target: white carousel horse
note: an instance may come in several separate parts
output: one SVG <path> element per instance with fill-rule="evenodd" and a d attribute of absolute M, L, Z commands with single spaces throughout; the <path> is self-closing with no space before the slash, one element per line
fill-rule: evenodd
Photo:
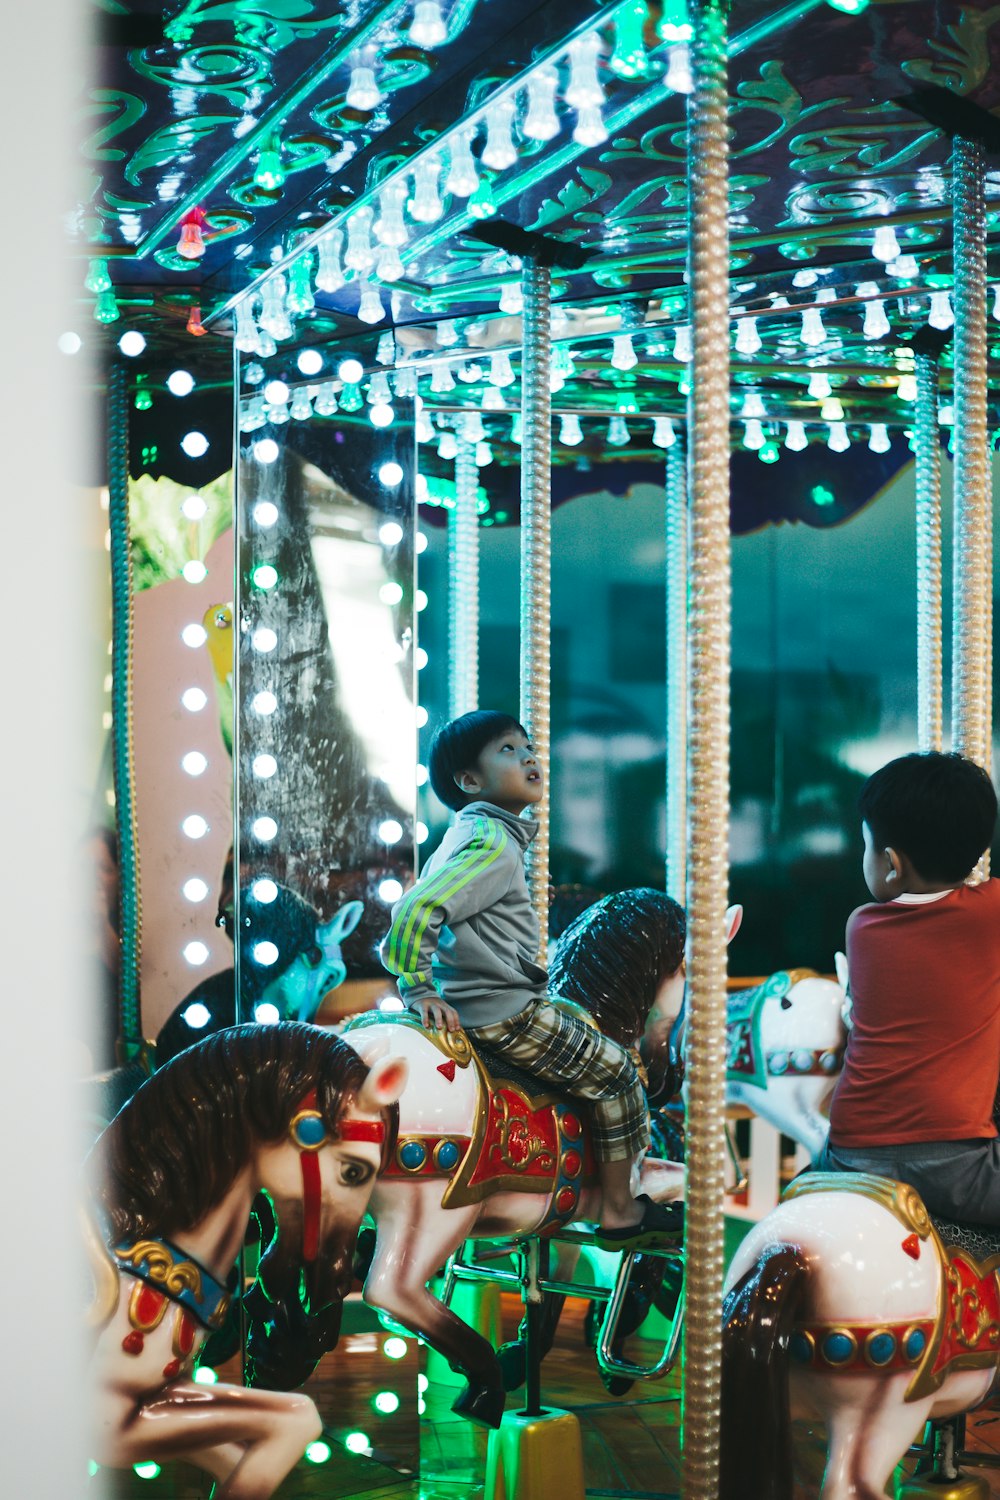
<path fill-rule="evenodd" d="M 537 1235 L 583 1220 L 600 1220 L 600 1197 L 584 1112 L 576 1102 L 555 1094 L 541 1080 L 488 1074 L 463 1032 L 427 1032 L 408 1013 L 389 1018 L 370 1013 L 351 1023 L 344 1036 L 367 1062 L 389 1049 L 407 1061 L 410 1078 L 399 1102 L 399 1131 L 393 1155 L 380 1174 L 369 1206 L 376 1225 L 376 1244 L 364 1291 L 365 1301 L 423 1339 L 465 1375 L 468 1383 L 452 1409 L 486 1426 L 499 1426 L 506 1394 L 495 1349 L 434 1296 L 427 1283 L 466 1239 Z M 683 1168 L 676 1164 L 648 1159 L 642 1165 L 638 1188 L 659 1202 L 683 1196 Z"/>
<path fill-rule="evenodd" d="M 883 1500 L 889 1476 L 927 1420 L 960 1414 L 986 1397 L 1000 1364 L 1000 1240 L 991 1231 L 932 1222 L 919 1195 L 907 1185 L 868 1175 L 810 1173 L 795 1180 L 779 1206 L 749 1232 L 728 1269 L 723 1346 L 723 1500 L 743 1500 L 751 1478 L 755 1500 L 791 1500 L 789 1414 L 821 1419 L 828 1427 L 828 1455 L 821 1500 Z"/>
<path fill-rule="evenodd" d="M 288 1302 L 298 1308 L 302 1283 L 311 1308 L 321 1316 L 328 1347 L 336 1340 L 342 1302 L 351 1283 L 351 1252 L 380 1164 L 388 1106 L 395 1102 L 405 1082 L 405 1063 L 387 1057 L 368 1070 L 342 1041 L 317 1028 L 293 1023 L 231 1028 L 185 1051 L 142 1086 L 97 1142 L 90 1158 L 93 1205 L 84 1217 L 96 1293 L 88 1320 L 95 1333 L 87 1380 L 93 1397 L 94 1456 L 100 1464 L 123 1468 L 144 1460 L 187 1459 L 217 1479 L 216 1500 L 267 1500 L 322 1428 L 316 1408 L 307 1396 L 192 1381 L 192 1368 L 207 1334 L 221 1325 L 229 1302 L 225 1281 L 242 1245 L 255 1194 L 264 1190 L 273 1204 L 279 1232 L 260 1262 L 259 1284 L 278 1318 Z"/>

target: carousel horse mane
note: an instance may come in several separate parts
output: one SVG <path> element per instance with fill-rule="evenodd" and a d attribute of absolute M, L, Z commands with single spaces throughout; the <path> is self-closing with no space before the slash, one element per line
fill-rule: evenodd
<path fill-rule="evenodd" d="M 662 981 L 677 971 L 684 958 L 686 923 L 684 908 L 661 891 L 651 888 L 637 888 L 609 894 L 582 912 L 560 936 L 550 968 L 551 992 L 582 1005 L 594 1018 L 604 1035 L 630 1048 L 642 1032 L 649 1012 Z"/>
<path fill-rule="evenodd" d="M 165 1228 L 181 1229 L 198 1223 L 214 1202 L 223 1197 L 249 1159 L 255 1143 L 282 1140 L 305 1095 L 315 1089 L 318 1110 L 333 1135 L 341 1114 L 364 1083 L 368 1070 L 352 1048 L 331 1034 L 307 1024 L 284 1023 L 275 1025 L 249 1024 L 226 1029 L 181 1053 L 144 1083 L 95 1143 L 88 1160 L 94 1196 L 106 1217 L 109 1234 L 120 1240 L 151 1235 Z"/>

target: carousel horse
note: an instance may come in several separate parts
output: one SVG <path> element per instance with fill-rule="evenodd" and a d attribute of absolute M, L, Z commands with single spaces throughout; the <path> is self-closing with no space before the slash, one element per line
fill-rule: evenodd
<path fill-rule="evenodd" d="M 243 1243 L 255 1194 L 269 1195 L 278 1231 L 261 1258 L 258 1275 L 258 1317 L 299 1323 L 305 1310 L 322 1329 L 324 1348 L 336 1343 L 343 1299 L 351 1283 L 353 1246 L 391 1130 L 389 1111 L 406 1083 L 405 1063 L 386 1057 L 369 1069 L 343 1041 L 311 1025 L 280 1024 L 231 1027 L 182 1052 L 143 1085 L 99 1138 L 88 1160 L 91 1200 L 84 1222 L 94 1286 L 88 1383 L 94 1398 L 94 1456 L 103 1466 L 126 1467 L 144 1460 L 186 1459 L 215 1477 L 217 1500 L 267 1500 L 322 1428 L 315 1406 L 306 1396 L 193 1381 L 192 1370 L 203 1342 L 224 1320 L 229 1300 L 226 1280 Z"/>
<path fill-rule="evenodd" d="M 828 1457 L 820 1500 L 882 1500 L 889 1476 L 927 1420 L 951 1417 L 984 1400 L 1000 1363 L 1000 1237 L 992 1230 L 931 1219 L 917 1191 L 904 1184 L 865 1174 L 808 1173 L 794 1180 L 778 1207 L 756 1225 L 738 1249 L 729 1270 L 724 1310 L 722 1500 L 743 1500 L 750 1479 L 756 1500 L 792 1500 L 790 1415 L 821 1419 L 828 1428 Z"/>

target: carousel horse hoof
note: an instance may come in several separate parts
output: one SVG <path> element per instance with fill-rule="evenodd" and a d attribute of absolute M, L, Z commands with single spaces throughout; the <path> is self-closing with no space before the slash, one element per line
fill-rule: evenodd
<path fill-rule="evenodd" d="M 506 1394 L 504 1389 L 480 1384 L 469 1380 L 467 1386 L 452 1405 L 452 1411 L 477 1425 L 496 1430 L 500 1429 L 505 1403 Z"/>
<path fill-rule="evenodd" d="M 636 1201 L 643 1206 L 643 1215 L 638 1224 L 619 1228 L 598 1228 L 595 1234 L 595 1243 L 599 1249 L 611 1252 L 659 1248 L 679 1241 L 684 1225 L 683 1205 L 678 1203 L 664 1204 L 656 1203 L 645 1194 L 640 1194 Z"/>
<path fill-rule="evenodd" d="M 527 1369 L 527 1349 L 524 1340 L 515 1340 L 503 1344 L 497 1351 L 497 1359 L 500 1366 L 504 1390 L 511 1393 L 525 1383 Z"/>

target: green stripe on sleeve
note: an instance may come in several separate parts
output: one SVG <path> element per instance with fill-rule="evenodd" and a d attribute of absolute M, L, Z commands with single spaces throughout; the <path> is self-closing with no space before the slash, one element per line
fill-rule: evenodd
<path fill-rule="evenodd" d="M 424 934 L 434 910 L 481 875 L 501 854 L 507 842 L 507 836 L 499 824 L 483 819 L 476 822 L 474 839 L 456 860 L 449 861 L 424 885 L 417 884 L 392 927 L 386 956 L 387 966 L 391 972 L 401 976 L 416 961 Z"/>

